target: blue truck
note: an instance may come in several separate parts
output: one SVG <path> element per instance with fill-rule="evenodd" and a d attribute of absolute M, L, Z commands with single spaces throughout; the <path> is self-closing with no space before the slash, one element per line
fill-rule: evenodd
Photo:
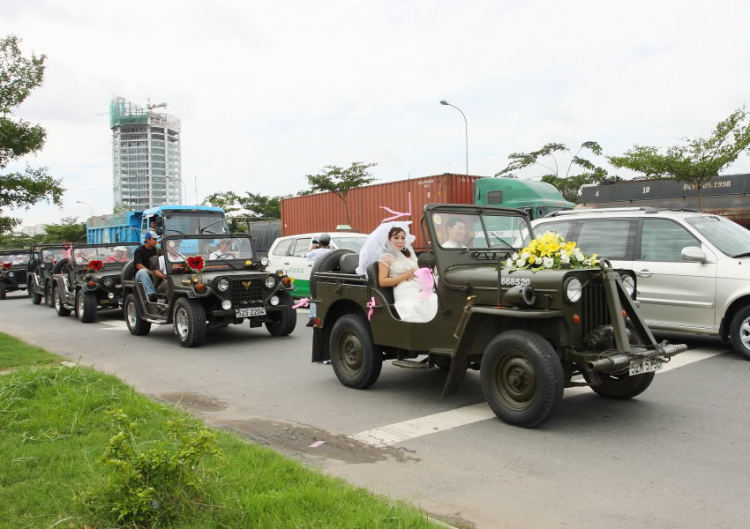
<path fill-rule="evenodd" d="M 87 235 L 87 242 L 92 244 L 122 242 L 137 242 L 142 243 L 146 232 L 153 229 L 159 237 L 174 234 L 221 234 L 229 232 L 226 216 L 222 208 L 206 206 L 172 205 L 164 205 L 141 211 L 130 211 L 122 213 L 90 217 L 86 223 Z"/>

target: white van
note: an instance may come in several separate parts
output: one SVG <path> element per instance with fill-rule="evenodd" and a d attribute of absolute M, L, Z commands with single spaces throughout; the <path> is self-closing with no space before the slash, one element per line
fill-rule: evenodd
<path fill-rule="evenodd" d="M 307 233 L 277 238 L 269 250 L 268 256 L 269 262 L 268 269 L 273 271 L 283 269 L 295 279 L 295 290 L 292 294 L 296 297 L 310 297 L 309 285 L 310 275 L 313 263 L 306 260 L 306 256 L 312 245 L 312 240 L 317 238 L 322 233 Z M 343 232 L 327 232 L 331 237 L 330 249 L 334 250 L 339 249 L 349 249 L 358 253 L 367 238 L 366 234 Z"/>

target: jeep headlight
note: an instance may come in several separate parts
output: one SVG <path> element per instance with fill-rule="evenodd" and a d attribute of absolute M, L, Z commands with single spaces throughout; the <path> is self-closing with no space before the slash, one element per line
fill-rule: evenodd
<path fill-rule="evenodd" d="M 191 277 L 191 281 L 196 284 L 200 282 L 200 276 L 196 274 L 193 274 Z"/>
<path fill-rule="evenodd" d="M 564 293 L 565 301 L 572 304 L 577 303 L 581 299 L 582 295 L 583 286 L 580 280 L 574 277 L 571 277 L 565 281 L 564 286 Z"/>
<path fill-rule="evenodd" d="M 8 277 L 14 277 L 15 273 L 12 271 L 8 273 Z"/>
<path fill-rule="evenodd" d="M 217 282 L 216 287 L 219 291 L 225 292 L 229 290 L 230 285 L 228 280 L 224 278 L 222 278 Z"/>
<path fill-rule="evenodd" d="M 106 277 L 103 279 L 103 283 L 106 287 L 110 287 L 111 288 L 114 284 L 114 282 L 112 278 L 110 277 Z"/>
<path fill-rule="evenodd" d="M 636 295 L 636 287 L 635 280 L 632 276 L 628 275 L 621 276 L 621 280 L 626 292 L 632 298 L 630 299 L 635 299 Z"/>
<path fill-rule="evenodd" d="M 266 257 L 261 257 L 260 262 L 261 266 L 266 267 L 268 266 L 269 262 L 268 258 Z"/>
<path fill-rule="evenodd" d="M 276 277 L 272 275 L 268 275 L 264 280 L 264 284 L 267 289 L 271 289 L 275 287 L 276 283 Z"/>

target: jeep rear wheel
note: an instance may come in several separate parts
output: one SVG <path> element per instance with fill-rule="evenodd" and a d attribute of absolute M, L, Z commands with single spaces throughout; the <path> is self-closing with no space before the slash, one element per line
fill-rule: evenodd
<path fill-rule="evenodd" d="M 5 300 L 6 298 L 6 286 L 4 282 L 0 282 L 0 300 Z"/>
<path fill-rule="evenodd" d="M 45 304 L 49 307 L 54 308 L 54 295 L 53 288 L 51 280 L 48 280 L 45 285 Z"/>
<path fill-rule="evenodd" d="M 269 333 L 274 336 L 285 336 L 294 331 L 297 321 L 297 315 L 296 310 L 292 308 L 293 300 L 291 296 L 286 292 L 279 291 L 276 295 L 280 298 L 279 306 L 280 310 L 268 311 L 268 318 L 272 320 L 265 324 Z"/>
<path fill-rule="evenodd" d="M 542 336 L 530 331 L 508 331 L 497 336 L 486 346 L 481 362 L 480 377 L 483 393 L 488 403 L 497 416 L 506 423 L 527 428 L 533 428 L 545 421 L 562 399 L 565 382 L 564 374 L 561 363 L 553 347 Z"/>
<path fill-rule="evenodd" d="M 382 349 L 373 343 L 369 327 L 361 316 L 353 315 L 345 315 L 336 321 L 331 332 L 330 343 L 331 364 L 337 377 L 343 385 L 357 389 L 363 389 L 367 388 L 376 382 L 381 372 L 383 359 Z"/>
<path fill-rule="evenodd" d="M 591 384 L 591 389 L 599 395 L 603 397 L 624 400 L 632 398 L 644 392 L 651 384 L 655 376 L 654 372 L 631 376 L 627 373 L 617 375 L 600 372 L 599 377 L 602 383 L 595 386 Z M 584 375 L 587 381 L 589 381 L 588 377 Z"/>
<path fill-rule="evenodd" d="M 750 360 L 750 304 L 739 310 L 733 317 L 730 327 L 730 338 L 734 349 L 746 359 Z"/>
<path fill-rule="evenodd" d="M 55 288 L 53 291 L 54 303 L 54 307 L 56 311 L 58 316 L 63 317 L 68 317 L 72 311 L 64 306 L 63 295 L 60 289 Z"/>
<path fill-rule="evenodd" d="M 131 334 L 137 336 L 147 335 L 151 329 L 151 323 L 142 319 L 140 313 L 138 306 L 138 302 L 134 294 L 130 293 L 125 299 L 124 308 L 126 323 Z"/>
<path fill-rule="evenodd" d="M 91 292 L 84 292 L 79 289 L 76 294 L 76 315 L 82 323 L 90 323 L 95 321 L 97 316 L 97 306 L 98 306 L 96 294 Z"/>
<path fill-rule="evenodd" d="M 175 305 L 174 318 L 174 333 L 180 344 L 184 347 L 192 347 L 200 345 L 205 340 L 206 332 L 206 318 L 205 311 L 201 303 L 196 300 L 182 297 L 177 300 Z"/>

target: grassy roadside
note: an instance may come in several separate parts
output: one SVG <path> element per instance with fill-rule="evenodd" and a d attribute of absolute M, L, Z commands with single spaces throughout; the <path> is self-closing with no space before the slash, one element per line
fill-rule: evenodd
<path fill-rule="evenodd" d="M 60 357 L 49 353 L 40 348 L 29 345 L 24 342 L 4 333 L 0 333 L 0 371 L 21 367 L 44 364 L 48 364 L 61 361 Z"/>
<path fill-rule="evenodd" d="M 115 516 L 108 512 L 110 504 L 94 510 L 86 509 L 79 496 L 88 489 L 102 489 L 113 470 L 99 461 L 114 433 L 106 416 L 107 411 L 120 410 L 137 425 L 137 444 L 142 450 L 162 449 L 169 422 L 181 418 L 188 427 L 201 430 L 205 426 L 192 416 L 144 397 L 114 377 L 102 374 L 88 368 L 53 366 L 22 367 L 11 373 L 0 376 L 0 528 L 50 527 L 59 522 L 56 528 L 113 527 Z M 186 495 L 171 511 L 171 519 L 159 518 L 152 527 L 208 528 L 229 527 L 286 528 L 408 528 L 433 527 L 418 510 L 371 494 L 363 489 L 354 488 L 342 480 L 325 476 L 262 446 L 248 444 L 232 434 L 214 431 L 216 446 L 224 456 L 210 456 L 196 467 L 203 484 L 200 493 Z M 1 334 L 0 349 L 7 367 L 46 361 L 57 357 Z"/>

